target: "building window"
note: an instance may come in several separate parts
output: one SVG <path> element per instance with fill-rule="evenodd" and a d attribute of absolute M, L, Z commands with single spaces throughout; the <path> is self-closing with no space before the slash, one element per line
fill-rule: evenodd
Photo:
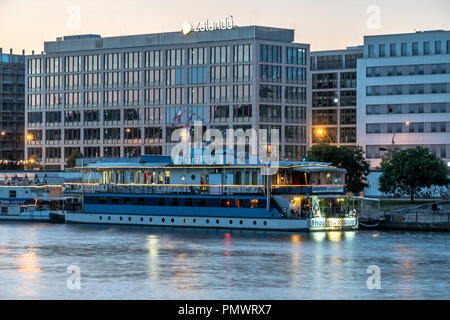
<path fill-rule="evenodd" d="M 286 63 L 289 64 L 306 65 L 307 63 L 306 49 L 300 48 L 298 48 L 286 47 Z M 321 57 L 321 56 L 318 56 L 318 62 Z M 342 61 L 342 55 L 341 57 L 340 55 L 341 59 Z M 342 68 L 342 64 L 341 62 L 341 66 Z"/>
<path fill-rule="evenodd" d="M 250 101 L 251 99 L 251 85 L 234 85 L 233 88 L 233 101 L 235 102 Z M 280 94 L 280 100 L 281 98 L 281 92 Z M 281 91 L 281 87 L 280 85 L 280 89 Z"/>
<path fill-rule="evenodd" d="M 291 106 L 286 106 L 285 109 L 285 122 L 288 123 L 305 124 L 306 122 L 306 109 L 305 107 Z"/>
<path fill-rule="evenodd" d="M 379 47 L 379 57 L 385 57 L 386 53 L 385 46 L 385 44 L 380 44 Z"/>
<path fill-rule="evenodd" d="M 121 68 L 120 55 L 120 53 L 110 53 L 108 54 L 104 54 L 104 70 L 116 70 Z"/>
<path fill-rule="evenodd" d="M 234 105 L 233 108 L 233 121 L 236 122 L 250 122 L 252 118 L 252 106 L 253 105 L 250 104 L 246 105 Z"/>
<path fill-rule="evenodd" d="M 207 82 L 207 68 L 205 67 L 194 67 L 188 69 L 188 84 L 206 84 Z"/>
<path fill-rule="evenodd" d="M 341 109 L 340 112 L 340 124 L 345 125 L 355 125 L 356 123 L 356 109 Z"/>
<path fill-rule="evenodd" d="M 277 63 L 281 63 L 282 56 L 281 55 L 281 46 L 277 46 L 269 45 L 262 44 L 260 47 L 260 61 L 264 62 Z"/>
<path fill-rule="evenodd" d="M 259 109 L 260 115 L 259 114 L 260 118 L 259 117 L 260 122 L 273 122 L 277 123 L 281 122 L 281 106 L 265 105 L 260 105 Z"/>
<path fill-rule="evenodd" d="M 401 56 L 407 56 L 407 43 L 401 43 Z"/>
<path fill-rule="evenodd" d="M 177 68 L 173 69 L 167 69 L 166 72 L 166 85 L 180 85 L 184 84 L 184 69 L 182 68 Z"/>
<path fill-rule="evenodd" d="M 220 106 L 211 106 L 210 112 L 211 122 L 218 123 L 228 123 L 229 121 L 229 106 L 227 105 L 222 105 Z"/>
<path fill-rule="evenodd" d="M 210 48 L 211 64 L 215 64 L 226 63 L 230 62 L 229 51 L 227 46 L 215 46 Z"/>
<path fill-rule="evenodd" d="M 162 66 L 162 51 L 158 50 L 160 51 L 149 51 L 145 52 L 145 66 L 146 68 L 153 67 L 158 67 Z"/>
<path fill-rule="evenodd" d="M 395 43 L 391 43 L 390 46 L 390 56 L 392 57 L 396 56 L 396 45 Z"/>
<path fill-rule="evenodd" d="M 140 68 L 141 64 L 140 63 L 140 52 L 126 52 L 128 53 L 124 53 L 124 68 L 127 69 L 133 69 Z"/>
<path fill-rule="evenodd" d="M 418 49 L 418 42 L 413 42 L 412 45 L 412 55 L 415 56 L 419 54 Z"/>
<path fill-rule="evenodd" d="M 206 64 L 206 48 L 189 48 L 188 51 L 188 64 L 191 65 Z"/>
<path fill-rule="evenodd" d="M 251 55 L 252 51 L 252 45 L 248 44 L 244 44 L 242 45 L 234 45 L 233 48 L 233 61 L 236 62 L 250 62 L 252 59 Z"/>
<path fill-rule="evenodd" d="M 169 49 L 171 50 L 166 50 L 166 65 L 169 66 L 180 66 L 184 65 L 184 49 Z"/>

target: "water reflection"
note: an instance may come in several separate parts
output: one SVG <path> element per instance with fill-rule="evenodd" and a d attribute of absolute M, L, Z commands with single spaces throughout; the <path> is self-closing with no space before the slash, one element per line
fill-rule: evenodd
<path fill-rule="evenodd" d="M 399 255 L 399 270 L 398 274 L 401 285 L 402 290 L 402 299 L 412 299 L 415 295 L 414 288 L 413 284 L 416 278 L 416 271 L 415 266 L 416 254 L 415 250 L 410 248 L 403 245 L 395 245 L 394 248 L 395 253 Z"/>
<path fill-rule="evenodd" d="M 327 236 L 330 241 L 335 242 L 340 242 L 342 238 L 342 231 L 329 231 L 331 232 L 327 232 Z"/>
<path fill-rule="evenodd" d="M 340 232 L 285 233 L 240 231 L 139 228 L 60 225 L 0 224 L 0 298 L 13 299 L 29 298 L 38 299 L 61 299 L 74 298 L 74 292 L 66 289 L 67 266 L 75 264 L 82 268 L 82 287 L 75 298 L 96 299 L 258 299 L 351 299 L 433 298 L 450 299 L 450 281 L 446 270 L 450 255 L 448 248 L 450 235 L 445 233 L 398 233 L 385 231 L 377 233 L 363 230 Z M 366 285 L 367 275 L 366 270 L 368 265 L 378 265 L 382 271 L 382 290 L 368 290 Z"/>
<path fill-rule="evenodd" d="M 148 265 L 148 273 L 150 277 L 154 277 L 157 278 L 158 276 L 158 258 L 159 250 L 158 237 L 155 235 L 150 235 L 147 237 L 148 259 L 147 263 Z"/>
<path fill-rule="evenodd" d="M 322 231 L 314 231 L 316 232 L 311 232 L 311 238 L 316 241 L 319 242 L 324 241 L 326 238 L 326 233 Z"/>

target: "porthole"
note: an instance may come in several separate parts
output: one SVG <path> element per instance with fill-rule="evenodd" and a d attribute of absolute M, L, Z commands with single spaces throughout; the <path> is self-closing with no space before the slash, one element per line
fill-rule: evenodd
<path fill-rule="evenodd" d="M 128 217 L 128 221 L 131 221 L 131 217 Z"/>
<path fill-rule="evenodd" d="M 193 219 L 193 223 L 196 223 L 198 221 L 195 219 Z"/>
<path fill-rule="evenodd" d="M 165 222 L 165 218 L 162 218 L 162 222 L 164 223 Z"/>
<path fill-rule="evenodd" d="M 111 218 L 112 217 L 108 216 L 108 220 L 111 220 Z"/>
<path fill-rule="evenodd" d="M 140 219 L 141 223 L 143 221 L 143 217 L 141 217 Z"/>
<path fill-rule="evenodd" d="M 122 217 L 120 217 L 120 221 L 122 221 Z"/>
<path fill-rule="evenodd" d="M 210 221 L 208 220 L 210 219 L 206 219 L 206 222 L 208 225 Z"/>
<path fill-rule="evenodd" d="M 102 220 L 102 216 L 99 216 L 99 220 Z"/>
<path fill-rule="evenodd" d="M 256 225 L 258 223 L 255 221 L 253 221 L 253 224 Z"/>
<path fill-rule="evenodd" d="M 195 175 L 191 175 L 191 180 L 195 180 L 196 176 Z"/>
<path fill-rule="evenodd" d="M 242 226 L 243 222 L 241 219 L 239 222 Z"/>
<path fill-rule="evenodd" d="M 149 222 L 152 222 L 152 218 L 149 218 Z"/>
<path fill-rule="evenodd" d="M 187 219 L 184 219 L 184 223 L 187 223 Z"/>
<path fill-rule="evenodd" d="M 229 224 L 232 224 L 234 222 L 231 220 L 229 220 Z"/>
<path fill-rule="evenodd" d="M 265 222 L 262 224 L 267 225 L 267 221 L 263 221 Z"/>
<path fill-rule="evenodd" d="M 221 222 L 218 220 L 216 220 L 216 224 L 219 224 Z"/>
<path fill-rule="evenodd" d="M 171 222 L 174 223 L 174 218 L 173 219 L 172 217 Z"/>

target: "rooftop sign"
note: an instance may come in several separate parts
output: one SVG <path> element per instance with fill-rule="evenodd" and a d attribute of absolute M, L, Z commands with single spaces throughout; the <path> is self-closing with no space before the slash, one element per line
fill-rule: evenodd
<path fill-rule="evenodd" d="M 202 22 L 196 22 L 193 24 L 185 20 L 182 27 L 182 31 L 183 35 L 187 35 L 191 33 L 192 32 L 199 32 L 208 31 L 221 30 L 232 29 L 234 26 L 233 22 L 233 18 L 234 17 L 230 16 L 222 20 L 211 21 L 207 20 Z"/>

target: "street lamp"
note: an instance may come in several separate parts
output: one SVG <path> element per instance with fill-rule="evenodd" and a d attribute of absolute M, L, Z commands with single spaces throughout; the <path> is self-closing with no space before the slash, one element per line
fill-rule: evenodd
<path fill-rule="evenodd" d="M 388 151 L 389 153 L 393 153 L 395 150 L 395 138 L 396 132 L 394 132 L 391 143 L 391 146 L 389 147 L 379 147 L 378 150 L 383 151 Z M 406 121 L 404 124 L 407 126 L 411 125 L 410 124 L 410 121 Z"/>
<path fill-rule="evenodd" d="M 394 145 L 395 143 L 395 139 L 396 131 L 395 131 L 392 138 L 391 144 Z M 411 125 L 410 124 L 410 121 L 406 121 L 404 124 L 407 126 Z"/>
<path fill-rule="evenodd" d="M 316 135 L 322 138 L 324 137 L 322 136 L 326 136 L 331 144 L 332 143 L 333 143 L 331 138 L 330 138 L 327 133 L 326 135 L 325 129 L 321 128 L 318 128 L 316 131 Z"/>

